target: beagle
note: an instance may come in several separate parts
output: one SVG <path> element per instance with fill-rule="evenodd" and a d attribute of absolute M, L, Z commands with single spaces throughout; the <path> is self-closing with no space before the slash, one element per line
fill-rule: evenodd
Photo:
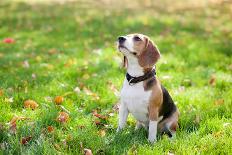
<path fill-rule="evenodd" d="M 118 49 L 124 56 L 124 65 L 127 69 L 127 73 L 125 78 L 121 92 L 119 112 L 119 120 L 117 132 L 123 129 L 126 123 L 129 112 L 137 119 L 136 128 L 145 127 L 148 131 L 148 140 L 151 142 L 155 142 L 157 138 L 157 130 L 163 134 L 166 133 L 170 138 L 174 135 L 178 126 L 178 119 L 179 113 L 177 108 L 167 90 L 163 87 L 158 79 L 157 80 L 155 65 L 160 57 L 160 53 L 157 47 L 147 36 L 140 34 L 131 34 L 124 36 L 120 36 L 118 39 Z"/>

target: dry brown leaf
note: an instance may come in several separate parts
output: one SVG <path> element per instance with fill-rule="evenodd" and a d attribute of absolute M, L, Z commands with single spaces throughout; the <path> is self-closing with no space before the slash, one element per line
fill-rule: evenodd
<path fill-rule="evenodd" d="M 106 120 L 108 118 L 105 116 L 100 114 L 99 115 L 95 109 L 93 112 L 93 115 L 98 118 Z"/>
<path fill-rule="evenodd" d="M 93 155 L 91 150 L 90 149 L 86 149 L 85 147 L 84 151 L 84 155 Z"/>
<path fill-rule="evenodd" d="M 29 108 L 33 110 L 37 108 L 38 108 L 39 105 L 33 100 L 27 100 L 25 101 L 24 102 L 24 108 Z"/>
<path fill-rule="evenodd" d="M 0 96 L 3 96 L 4 93 L 2 89 L 0 89 Z"/>
<path fill-rule="evenodd" d="M 215 75 L 211 75 L 209 82 L 209 83 L 211 86 L 215 86 L 216 84 L 216 76 Z"/>
<path fill-rule="evenodd" d="M 29 143 L 28 142 L 32 139 L 32 136 L 27 136 L 29 137 L 23 137 L 21 140 L 21 144 L 25 145 Z"/>
<path fill-rule="evenodd" d="M 60 105 L 64 100 L 65 99 L 61 96 L 56 96 L 54 100 L 54 102 L 58 105 Z"/>
<path fill-rule="evenodd" d="M 61 123 L 66 123 L 69 119 L 69 115 L 65 112 L 60 112 L 56 120 Z"/>

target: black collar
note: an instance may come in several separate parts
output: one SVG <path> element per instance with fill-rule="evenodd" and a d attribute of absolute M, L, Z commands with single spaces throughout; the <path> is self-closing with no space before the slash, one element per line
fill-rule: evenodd
<path fill-rule="evenodd" d="M 133 85 L 134 84 L 148 79 L 155 76 L 156 75 L 156 71 L 157 70 L 153 69 L 152 70 L 146 73 L 142 76 L 136 77 L 134 77 L 127 73 L 126 76 L 127 79 L 129 83 L 129 85 Z"/>

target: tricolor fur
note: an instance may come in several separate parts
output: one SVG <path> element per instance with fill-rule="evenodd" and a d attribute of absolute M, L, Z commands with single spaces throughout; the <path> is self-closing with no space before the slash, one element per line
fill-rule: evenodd
<path fill-rule="evenodd" d="M 148 129 L 149 133 L 148 138 L 150 142 L 156 141 L 157 133 L 157 129 L 162 133 L 167 133 L 171 137 L 175 132 L 178 125 L 178 118 L 179 112 L 168 92 L 160 83 L 156 76 L 154 76 L 146 80 L 130 85 L 126 78 L 125 78 L 121 92 L 120 104 L 119 113 L 119 122 L 118 131 L 124 127 L 126 123 L 128 114 L 131 113 L 136 118 L 137 122 L 136 128 L 143 126 Z M 150 71 L 154 68 L 156 63 L 160 57 L 160 53 L 158 49 L 154 43 L 146 36 L 141 34 L 129 34 L 131 35 L 123 36 L 119 37 L 118 46 L 119 51 L 123 53 L 124 57 L 124 65 L 127 69 L 127 73 L 134 77 L 142 76 L 146 73 Z"/>

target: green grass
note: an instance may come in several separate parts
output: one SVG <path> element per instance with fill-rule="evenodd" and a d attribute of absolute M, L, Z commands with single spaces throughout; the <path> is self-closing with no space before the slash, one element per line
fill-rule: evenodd
<path fill-rule="evenodd" d="M 154 4 L 150 1 L 142 2 L 136 1 L 132 2 L 114 2 L 110 4 L 105 1 L 84 1 L 61 3 L 43 1 L 39 2 L 14 1 L 2 0 L 0 5 L 0 88 L 4 94 L 0 96 L 0 154 L 82 154 L 83 148 L 89 148 L 96 154 L 166 154 L 170 153 L 179 154 L 232 154 L 232 41 L 231 2 L 219 3 L 205 3 L 190 1 L 158 1 Z M 134 131 L 135 120 L 130 116 L 126 129 L 121 133 L 116 133 L 117 123 L 117 112 L 112 108 L 118 101 L 114 87 L 120 90 L 126 71 L 120 68 L 122 55 L 116 50 L 115 43 L 117 36 L 135 32 L 143 33 L 151 37 L 160 49 L 162 56 L 157 65 L 157 74 L 163 84 L 170 92 L 181 113 L 176 139 L 170 140 L 166 137 L 159 137 L 157 143 L 153 144 L 148 143 L 146 138 L 147 134 L 145 130 Z M 62 125 L 55 120 L 61 109 L 48 99 L 57 96 L 65 96 L 62 106 L 70 112 L 70 120 Z M 17 121 L 17 134 L 10 134 L 8 122 L 16 115 L 31 118 L 27 120 Z M 38 109 L 32 110 L 23 108 L 24 101 L 28 99 L 35 100 L 39 105 Z M 95 125 L 97 118 L 91 113 L 96 109 L 100 115 L 108 116 L 106 120 L 100 120 L 103 125 Z M 20 144 L 22 137 L 33 136 L 27 145 Z M 3 43 L 3 39 L 8 37 L 14 38 L 16 42 L 12 44 Z M 54 132 L 48 134 L 47 127 L 54 126 Z M 213 85 L 208 83 L 213 75 L 215 80 Z M 84 88 L 91 90 L 95 94 L 89 95 Z M 79 94 L 73 91 L 77 87 L 81 88 Z M 29 62 L 29 67 L 25 66 L 25 61 Z M 8 101 L 13 97 L 13 102 Z"/>

